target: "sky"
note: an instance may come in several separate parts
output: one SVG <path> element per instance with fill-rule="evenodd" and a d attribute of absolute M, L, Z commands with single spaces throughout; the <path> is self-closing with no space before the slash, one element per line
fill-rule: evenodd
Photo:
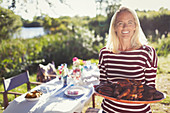
<path fill-rule="evenodd" d="M 31 20 L 35 15 L 39 17 L 40 13 L 46 13 L 50 16 L 54 17 L 65 16 L 73 16 L 77 15 L 82 16 L 86 16 L 95 17 L 97 12 L 97 14 L 100 13 L 100 10 L 95 9 L 99 6 L 94 2 L 98 0 L 62 0 L 67 2 L 66 3 L 66 4 L 63 4 L 59 2 L 61 0 L 50 0 L 53 6 L 53 7 L 51 10 L 48 5 L 48 4 L 45 3 L 45 0 L 38 0 L 40 1 L 39 3 L 40 5 L 36 7 L 35 6 L 36 3 L 34 2 L 27 3 L 24 7 L 26 10 L 27 8 L 27 14 L 24 10 L 22 6 L 22 10 L 20 6 L 21 5 L 17 5 L 17 9 L 15 11 L 18 15 L 22 15 L 23 18 Z M 170 0 L 121 0 L 121 2 L 120 3 L 125 6 L 127 6 L 133 9 L 146 10 L 153 10 L 158 11 L 161 7 L 168 8 L 170 11 Z M 42 11 L 37 11 L 36 8 L 40 8 L 41 10 Z M 1 4 L 5 7 L 7 7 L 7 4 Z M 34 0 L 26 0 L 29 1 L 36 1 Z M 69 5 L 66 5 L 67 3 Z M 21 3 L 16 3 L 19 4 Z M 3 0 L 5 1 L 7 0 Z M 13 0 L 9 0 L 11 1 Z M 23 0 L 19 0 L 21 1 Z"/>

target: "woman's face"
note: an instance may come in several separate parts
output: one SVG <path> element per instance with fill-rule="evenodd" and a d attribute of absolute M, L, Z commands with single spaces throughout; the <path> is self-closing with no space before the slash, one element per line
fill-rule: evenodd
<path fill-rule="evenodd" d="M 131 39 L 134 34 L 136 27 L 135 20 L 132 14 L 131 13 L 127 11 L 122 11 L 124 12 L 121 12 L 117 15 L 115 27 L 115 31 L 117 35 L 119 38 L 120 39 L 126 39 L 131 40 Z"/>

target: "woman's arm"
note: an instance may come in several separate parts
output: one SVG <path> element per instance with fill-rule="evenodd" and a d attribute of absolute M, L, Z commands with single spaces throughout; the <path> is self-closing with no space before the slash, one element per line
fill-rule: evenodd
<path fill-rule="evenodd" d="M 145 75 L 145 79 L 146 85 L 148 85 L 154 87 L 155 87 L 155 83 L 157 71 L 157 56 L 156 52 L 154 48 L 149 47 L 149 52 L 148 50 L 149 55 L 148 53 L 148 58 L 146 62 Z"/>
<path fill-rule="evenodd" d="M 99 77 L 100 82 L 108 81 L 107 80 L 107 76 L 105 64 L 104 58 L 103 54 L 104 55 L 103 49 L 101 49 L 99 55 L 99 61 L 98 65 L 100 72 L 100 79 Z"/>

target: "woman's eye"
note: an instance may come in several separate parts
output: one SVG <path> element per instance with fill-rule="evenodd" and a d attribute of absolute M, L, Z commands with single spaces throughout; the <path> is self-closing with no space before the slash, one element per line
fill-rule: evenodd
<path fill-rule="evenodd" d="M 134 22 L 130 21 L 129 23 L 128 21 L 128 25 L 134 25 Z"/>
<path fill-rule="evenodd" d="M 123 22 L 118 22 L 117 24 L 118 26 L 122 26 L 123 24 Z"/>

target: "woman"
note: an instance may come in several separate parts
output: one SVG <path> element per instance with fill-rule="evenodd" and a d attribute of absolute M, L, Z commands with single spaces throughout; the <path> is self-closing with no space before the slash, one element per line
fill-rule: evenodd
<path fill-rule="evenodd" d="M 103 81 L 109 81 L 114 83 L 115 82 L 119 80 L 128 78 L 129 80 L 134 79 L 137 81 L 142 81 L 142 84 L 145 84 L 152 87 L 155 87 L 155 83 L 157 68 L 157 60 L 156 51 L 151 47 L 147 45 L 147 41 L 145 36 L 140 26 L 139 20 L 135 11 L 125 7 L 121 7 L 114 15 L 112 18 L 109 31 L 109 37 L 107 41 L 106 47 L 104 47 L 100 50 L 99 59 L 100 79 L 101 83 Z M 134 104 L 124 103 L 106 99 L 103 99 L 102 108 L 104 113 L 106 112 L 113 113 L 149 113 L 151 112 L 150 105 L 148 104 Z"/>

